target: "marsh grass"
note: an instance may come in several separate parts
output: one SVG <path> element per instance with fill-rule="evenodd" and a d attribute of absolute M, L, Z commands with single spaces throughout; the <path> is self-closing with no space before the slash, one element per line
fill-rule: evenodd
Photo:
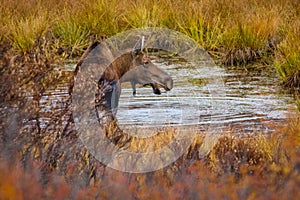
<path fill-rule="evenodd" d="M 162 21 L 164 21 L 159 17 L 164 17 L 166 9 L 164 6 L 164 4 L 156 1 L 144 1 L 144 2 L 140 4 L 136 4 L 132 1 L 129 1 L 129 7 L 127 7 L 131 9 L 125 11 L 127 12 L 125 14 L 123 17 L 124 21 L 132 28 L 151 27 L 158 27 L 160 26 Z"/>
<path fill-rule="evenodd" d="M 17 21 L 12 21 L 10 25 L 12 25 L 6 29 L 10 29 L 10 27 L 16 27 L 10 31 L 10 35 L 8 37 L 11 42 L 12 46 L 22 51 L 22 52 L 26 52 L 35 48 L 39 39 L 44 36 L 47 31 L 48 31 L 47 16 L 42 15 L 40 16 L 33 16 L 30 18 L 21 19 Z"/>
<path fill-rule="evenodd" d="M 217 18 L 215 22 L 211 23 L 207 22 L 206 21 L 197 11 L 192 12 L 184 15 L 186 15 L 183 20 L 182 18 L 177 19 L 176 24 L 178 27 L 179 31 L 192 38 L 204 48 L 208 50 L 209 51 L 214 51 L 219 49 L 220 47 L 223 34 L 223 28 L 219 18 Z"/>
<path fill-rule="evenodd" d="M 126 7 L 126 2 L 122 1 L 112 0 L 100 0 L 96 1 L 83 1 L 81 5 L 77 8 L 75 14 L 75 22 L 80 21 L 82 25 L 85 25 L 91 32 L 91 34 L 95 35 L 99 38 L 113 35 L 124 30 L 126 25 L 123 21 L 123 18 Z M 70 14 L 70 16 L 74 16 L 74 14 Z"/>
<path fill-rule="evenodd" d="M 72 54 L 76 51 L 79 51 L 80 53 L 84 53 L 81 51 L 89 45 L 89 40 L 90 32 L 88 28 L 75 22 L 75 19 L 70 19 L 72 20 L 68 20 L 57 22 L 55 24 L 54 37 L 57 37 L 59 41 L 59 46 L 63 48 L 70 48 L 71 50 L 70 54 Z"/>
<path fill-rule="evenodd" d="M 300 86 L 300 44 L 299 40 L 300 38 L 299 33 L 300 35 L 300 30 L 299 26 L 300 24 L 300 20 L 298 19 L 294 21 L 293 20 L 293 24 L 286 33 L 286 36 L 284 40 L 278 45 L 278 50 L 275 65 L 278 71 L 284 82 L 284 85 L 289 88 L 299 88 Z"/>
<path fill-rule="evenodd" d="M 233 47 L 248 47 L 256 49 L 262 48 L 267 38 L 275 35 L 279 26 L 284 17 L 280 11 L 291 7 L 286 6 L 286 8 L 278 1 L 272 1 L 273 5 L 267 5 L 261 2 L 240 0 L 240 2 L 233 2 L 226 0 L 219 2 L 208 0 L 197 1 L 191 0 L 185 2 L 177 1 L 153 1 L 147 0 L 142 3 L 137 3 L 133 0 L 127 1 L 106 0 L 90 1 L 84 1 L 78 0 L 74 2 L 69 1 L 57 2 L 55 0 L 44 2 L 36 0 L 32 0 L 27 4 L 15 5 L 15 1 L 5 1 L 7 9 L 1 8 L 6 11 L 3 15 L 5 17 L 11 13 L 16 13 L 15 20 L 22 18 L 34 18 L 37 12 L 43 15 L 49 15 L 48 21 L 43 21 L 51 27 L 56 24 L 66 24 L 66 27 L 70 26 L 80 28 L 84 24 L 91 33 L 99 36 L 104 35 L 110 36 L 116 33 L 129 28 L 134 28 L 154 26 L 171 28 L 185 33 L 197 41 L 204 47 L 209 49 L 218 49 L 222 47 L 230 49 Z M 18 24 L 13 24 L 11 32 L 20 25 Z M 80 33 L 73 36 L 81 37 Z M 3 24 L 8 23 L 4 18 Z M 30 3 L 34 5 L 29 8 Z M 55 32 L 55 25 L 53 30 L 49 30 Z M 62 30 L 61 34 L 66 34 Z M 16 6 L 17 9 L 12 8 Z"/>
<path fill-rule="evenodd" d="M 56 50 L 51 51 L 63 56 L 71 54 L 79 57 L 91 40 L 100 39 L 111 36 L 119 32 L 133 28 L 148 27 L 164 27 L 179 31 L 189 36 L 210 52 L 214 58 L 222 61 L 226 65 L 245 65 L 255 62 L 267 62 L 269 66 L 275 66 L 284 82 L 294 87 L 295 83 L 290 83 L 289 77 L 295 77 L 295 73 L 299 70 L 299 6 L 296 0 L 285 2 L 278 0 L 259 1 L 255 0 L 247 1 L 243 0 L 235 1 L 225 0 L 221 1 L 207 0 L 198 1 L 194 0 L 182 1 L 176 0 L 154 1 L 146 0 L 139 3 L 133 0 L 126 1 L 108 0 L 86 1 L 80 0 L 72 1 L 68 0 L 64 1 L 52 0 L 48 1 L 32 0 L 24 2 L 17 0 L 1 0 L 0 41 L 4 44 L 6 40 L 16 49 L 22 52 L 28 52 L 36 48 L 39 38 L 49 35 L 54 35 L 47 40 L 54 40 Z M 294 82 L 299 83 L 298 77 Z M 273 63 L 275 54 L 275 65 Z"/>

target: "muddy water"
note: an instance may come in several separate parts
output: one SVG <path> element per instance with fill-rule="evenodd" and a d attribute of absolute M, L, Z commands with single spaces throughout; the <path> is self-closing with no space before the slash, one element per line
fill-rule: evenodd
<path fill-rule="evenodd" d="M 251 70 L 233 68 L 229 69 L 216 66 L 212 67 L 204 66 L 195 66 L 178 58 L 165 58 L 153 57 L 154 63 L 169 73 L 172 77 L 174 81 L 174 86 L 172 90 L 168 92 L 164 92 L 160 95 L 154 95 L 151 88 L 137 88 L 137 95 L 133 97 L 131 88 L 129 83 L 122 83 L 122 89 L 117 116 L 118 122 L 121 128 L 132 134 L 138 134 L 142 130 L 148 130 L 155 131 L 167 127 L 193 128 L 202 131 L 235 131 L 239 133 L 244 133 L 256 131 L 271 133 L 278 124 L 284 123 L 291 109 L 295 107 L 291 96 L 282 93 L 277 85 L 278 81 L 276 74 L 257 69 Z M 68 97 L 68 83 L 62 83 L 60 86 L 46 92 L 40 102 L 41 108 L 40 113 L 58 113 L 65 106 L 60 102 Z M 69 71 L 74 70 L 74 65 L 67 65 L 64 70 Z M 48 125 L 50 119 L 44 118 L 44 122 Z"/>
<path fill-rule="evenodd" d="M 202 131 L 235 131 L 239 133 L 244 133 L 251 132 L 256 130 L 262 132 L 272 132 L 278 123 L 284 123 L 290 109 L 294 108 L 292 97 L 282 93 L 277 85 L 278 81 L 276 74 L 257 69 L 253 70 L 239 69 L 235 68 L 227 69 L 220 67 L 196 66 L 175 58 L 163 59 L 155 58 L 155 63 L 170 74 L 174 81 L 174 87 L 171 91 L 158 95 L 153 94 L 151 88 L 138 88 L 136 97 L 132 95 L 132 90 L 129 83 L 122 84 L 122 92 L 117 116 L 119 123 L 122 129 L 137 133 L 142 129 L 159 129 L 163 127 L 173 126 L 184 128 L 192 127 Z"/>

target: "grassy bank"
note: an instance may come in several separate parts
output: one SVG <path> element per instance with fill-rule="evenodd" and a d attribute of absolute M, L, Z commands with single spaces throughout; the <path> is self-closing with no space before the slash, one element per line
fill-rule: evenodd
<path fill-rule="evenodd" d="M 52 0 L 48 1 L 32 0 L 24 2 L 20 0 L 1 0 L 0 20 L 0 39 L 2 46 L 7 43 L 12 45 L 13 49 L 22 52 L 31 52 L 43 43 L 46 43 L 45 47 L 50 55 L 66 58 L 79 56 L 92 40 L 108 37 L 125 30 L 141 27 L 164 27 L 179 31 L 191 37 L 211 53 L 216 60 L 220 60 L 224 64 L 242 65 L 252 62 L 259 61 L 276 68 L 285 85 L 290 87 L 299 86 L 299 52 L 300 34 L 299 30 L 300 8 L 297 0 L 284 1 L 278 0 L 259 1 L 255 0 L 239 0 L 235 1 L 225 0 L 221 1 L 209 0 L 196 1 L 192 0 L 185 1 L 173 0 L 154 1 L 148 0 L 141 2 L 123 0 L 119 1 L 113 0 L 84 1 L 80 0 L 73 1 L 69 0 L 62 1 Z"/>

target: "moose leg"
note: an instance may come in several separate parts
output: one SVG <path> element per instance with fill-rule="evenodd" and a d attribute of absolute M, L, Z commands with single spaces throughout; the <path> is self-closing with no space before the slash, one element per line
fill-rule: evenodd
<path fill-rule="evenodd" d="M 111 108 L 110 108 L 114 118 L 115 120 L 116 116 L 119 102 L 119 100 L 121 93 L 121 87 L 119 81 L 115 82 L 117 83 L 112 84 L 112 88 L 113 88 L 110 101 L 111 101 Z"/>
<path fill-rule="evenodd" d="M 133 81 L 131 81 L 131 85 L 133 90 L 133 96 L 137 95 L 136 94 L 136 83 Z"/>

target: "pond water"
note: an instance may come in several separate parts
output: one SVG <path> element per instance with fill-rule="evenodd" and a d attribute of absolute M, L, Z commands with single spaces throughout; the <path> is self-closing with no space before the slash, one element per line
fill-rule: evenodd
<path fill-rule="evenodd" d="M 256 68 L 255 70 L 248 70 L 240 68 L 224 68 L 216 66 L 211 67 L 205 66 L 194 66 L 179 58 L 173 57 L 158 57 L 156 56 L 152 58 L 153 62 L 172 76 L 174 82 L 174 86 L 172 90 L 168 92 L 164 92 L 160 95 L 155 95 L 150 87 L 141 87 L 137 88 L 137 95 L 133 97 L 131 87 L 129 83 L 122 83 L 122 93 L 120 99 L 117 115 L 119 126 L 124 130 L 133 134 L 139 134 L 140 130 L 149 130 L 153 132 L 166 127 L 179 127 L 185 129 L 191 128 L 201 131 L 230 131 L 234 130 L 238 133 L 246 133 L 256 131 L 266 133 L 273 132 L 277 124 L 284 123 L 291 109 L 295 108 L 294 101 L 291 95 L 281 93 L 276 74 Z M 49 114 L 63 108 L 62 99 L 67 98 L 67 94 L 68 83 L 63 83 L 54 90 L 49 90 L 45 92 L 43 97 L 40 102 L 41 108 L 40 112 Z M 69 71 L 74 70 L 74 65 L 67 65 L 64 70 Z M 51 119 L 44 118 L 45 122 Z"/>
<path fill-rule="evenodd" d="M 128 132 L 138 134 L 141 129 L 158 129 L 169 126 L 185 128 L 192 127 L 195 129 L 203 131 L 235 131 L 239 133 L 243 133 L 252 132 L 256 130 L 262 132 L 272 132 L 278 123 L 283 123 L 288 116 L 289 109 L 294 108 L 294 102 L 291 96 L 286 94 L 281 93 L 276 74 L 262 70 L 248 70 L 240 68 L 224 68 L 216 66 L 212 67 L 204 66 L 194 66 L 177 58 L 154 58 L 154 63 L 171 75 L 174 81 L 174 86 L 171 91 L 156 95 L 152 93 L 152 88 L 138 88 L 136 97 L 132 95 L 132 90 L 129 83 L 123 83 L 121 96 L 117 116 L 120 127 Z"/>

